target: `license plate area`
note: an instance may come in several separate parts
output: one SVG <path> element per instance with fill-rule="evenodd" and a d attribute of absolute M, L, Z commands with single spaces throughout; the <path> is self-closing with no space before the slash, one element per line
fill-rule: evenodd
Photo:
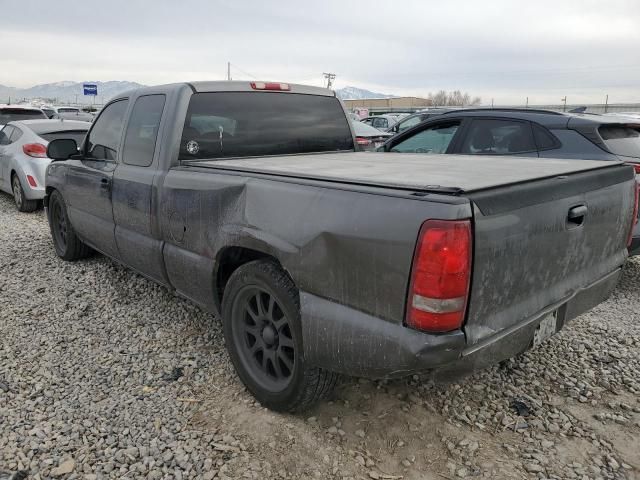
<path fill-rule="evenodd" d="M 540 322 L 534 333 L 533 340 L 533 346 L 539 345 L 558 331 L 558 312 L 557 310 L 545 316 Z"/>

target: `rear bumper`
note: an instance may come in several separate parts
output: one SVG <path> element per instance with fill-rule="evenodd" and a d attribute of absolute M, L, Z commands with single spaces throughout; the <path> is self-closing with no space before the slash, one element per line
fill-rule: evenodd
<path fill-rule="evenodd" d="M 615 288 L 621 273 L 620 268 L 594 283 L 531 317 L 474 345 L 467 345 L 464 333 L 459 331 L 436 335 L 423 333 L 369 315 L 305 292 L 300 292 L 303 337 L 305 360 L 311 364 L 344 374 L 370 378 L 391 378 L 429 371 L 435 371 L 439 374 L 455 374 L 467 372 L 494 364 L 523 352 L 531 346 L 534 333 L 540 322 L 549 312 L 558 311 L 558 328 L 562 328 L 568 321 L 596 306 L 607 298 Z"/>

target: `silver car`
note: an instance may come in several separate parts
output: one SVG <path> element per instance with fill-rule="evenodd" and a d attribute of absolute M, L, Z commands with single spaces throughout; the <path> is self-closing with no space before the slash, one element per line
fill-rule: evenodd
<path fill-rule="evenodd" d="M 33 212 L 38 206 L 45 193 L 45 172 L 50 160 L 46 155 L 46 151 L 49 141 L 60 138 L 73 138 L 79 145 L 91 126 L 90 122 L 42 119 L 44 120 L 35 120 L 13 121 L 4 126 L 0 132 L 0 190 L 4 191 L 13 195 L 17 209 L 23 212 Z"/>
<path fill-rule="evenodd" d="M 386 131 L 393 127 L 397 123 L 409 114 L 383 114 L 379 115 L 367 117 L 361 120 L 362 123 L 369 125 L 381 131 Z"/>

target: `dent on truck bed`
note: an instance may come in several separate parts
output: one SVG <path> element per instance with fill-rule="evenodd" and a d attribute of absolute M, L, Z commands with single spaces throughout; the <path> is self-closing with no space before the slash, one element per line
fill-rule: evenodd
<path fill-rule="evenodd" d="M 215 261 L 227 247 L 240 247 L 250 249 L 272 256 L 286 269 L 299 289 L 395 323 L 402 323 L 407 284 L 414 248 L 420 226 L 426 218 L 464 218 L 470 215 L 469 203 L 463 201 L 458 204 L 440 203 L 406 195 L 402 197 L 387 196 L 266 179 L 216 173 L 209 170 L 205 175 L 194 168 L 170 170 L 163 185 L 162 223 L 165 240 L 165 258 L 170 281 L 175 288 L 202 304 L 211 305 L 215 290 Z M 184 218 L 184 238 L 179 242 L 169 234 L 178 227 L 170 223 L 172 218 Z"/>

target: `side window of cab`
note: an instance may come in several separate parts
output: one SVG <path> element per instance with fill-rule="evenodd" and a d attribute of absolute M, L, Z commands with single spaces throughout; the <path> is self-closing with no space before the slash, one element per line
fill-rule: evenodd
<path fill-rule="evenodd" d="M 124 99 L 115 101 L 107 105 L 96 120 L 86 139 L 85 156 L 90 159 L 116 161 L 124 124 L 125 115 L 127 108 L 128 100 Z"/>

